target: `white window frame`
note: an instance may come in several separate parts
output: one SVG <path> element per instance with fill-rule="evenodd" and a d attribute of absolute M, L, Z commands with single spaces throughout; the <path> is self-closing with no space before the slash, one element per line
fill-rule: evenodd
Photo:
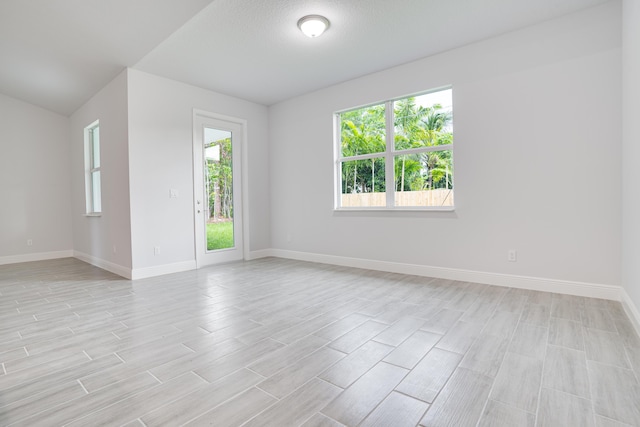
<path fill-rule="evenodd" d="M 452 151 L 453 156 L 454 144 L 415 148 L 402 150 L 395 150 L 394 107 L 394 102 L 408 98 L 416 97 L 453 88 L 448 86 L 427 91 L 352 108 L 338 111 L 334 115 L 334 167 L 335 171 L 334 180 L 334 210 L 341 211 L 455 211 L 455 197 L 453 206 L 395 206 L 395 182 L 394 157 L 401 155 L 407 155 L 438 151 Z M 341 207 L 342 185 L 342 163 L 347 161 L 365 160 L 384 157 L 385 161 L 385 184 L 386 206 L 362 207 Z M 360 155 L 343 157 L 341 146 L 341 114 L 347 112 L 370 107 L 378 105 L 385 105 L 385 151 Z"/>
<path fill-rule="evenodd" d="M 101 178 L 101 166 L 102 160 L 99 152 L 100 164 L 95 167 L 94 137 L 95 131 L 100 132 L 100 124 L 98 119 L 84 129 L 84 142 L 85 164 L 85 181 L 86 203 L 86 216 L 101 216 L 102 212 L 101 183 L 101 179 L 98 187 L 98 192 L 94 191 L 94 178 L 96 174 Z M 100 138 L 98 135 L 97 148 L 100 152 Z"/>

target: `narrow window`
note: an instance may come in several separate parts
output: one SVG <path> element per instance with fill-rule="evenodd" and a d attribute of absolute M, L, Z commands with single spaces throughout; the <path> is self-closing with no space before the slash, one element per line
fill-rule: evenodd
<path fill-rule="evenodd" d="M 101 173 L 100 150 L 100 140 L 99 123 L 97 120 L 85 129 L 85 176 L 86 198 L 86 213 L 90 215 L 102 213 L 101 200 Z"/>
<path fill-rule="evenodd" d="M 453 209 L 453 155 L 452 90 L 451 88 L 389 101 L 367 107 L 336 113 L 336 195 L 336 208 L 355 209 L 404 209 L 411 208 L 434 209 Z"/>

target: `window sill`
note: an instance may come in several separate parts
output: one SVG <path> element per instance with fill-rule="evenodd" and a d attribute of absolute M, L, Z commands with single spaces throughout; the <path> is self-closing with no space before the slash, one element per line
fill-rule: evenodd
<path fill-rule="evenodd" d="M 82 215 L 85 217 L 101 217 L 102 215 L 102 213 L 87 213 Z"/>

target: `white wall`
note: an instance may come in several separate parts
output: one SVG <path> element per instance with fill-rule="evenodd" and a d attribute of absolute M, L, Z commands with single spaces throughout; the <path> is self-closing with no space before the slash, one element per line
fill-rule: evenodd
<path fill-rule="evenodd" d="M 356 258 L 609 285 L 620 285 L 621 225 L 620 213 L 621 95 L 620 2 L 615 2 L 354 80 L 270 106 L 270 134 L 272 247 L 278 250 Z M 350 213 L 333 211 L 333 145 L 332 112 L 451 84 L 454 89 L 455 198 L 457 206 L 454 213 Z M 507 263 L 507 249 L 518 250 L 518 262 Z"/>
<path fill-rule="evenodd" d="M 270 243 L 268 141 L 267 107 L 131 69 L 128 72 L 129 80 L 129 146 L 132 225 L 133 265 L 134 271 L 145 271 L 139 275 L 153 274 L 164 271 L 162 266 L 175 266 L 176 271 L 195 263 L 192 135 L 193 108 L 247 120 L 249 206 L 244 206 L 250 218 L 250 252 L 268 248 Z M 170 189 L 178 190 L 179 198 L 169 198 Z M 161 246 L 160 255 L 154 255 L 154 246 Z"/>
<path fill-rule="evenodd" d="M 127 92 L 127 74 L 123 71 L 120 75 L 94 96 L 70 117 L 71 127 L 72 193 L 73 197 L 71 213 L 74 241 L 73 248 L 78 257 L 119 274 L 127 276 L 131 268 L 131 227 L 129 201 Z M 102 198 L 102 215 L 98 217 L 85 217 L 86 210 L 84 172 L 84 129 L 96 120 L 100 120 L 100 135 Z"/>
<path fill-rule="evenodd" d="M 68 118 L 0 94 L 0 264 L 32 260 L 54 256 L 61 251 L 69 252 L 72 248 L 70 211 L 69 125 Z M 27 239 L 32 239 L 32 246 L 27 245 Z"/>
<path fill-rule="evenodd" d="M 623 5 L 623 128 L 622 169 L 623 207 L 622 214 L 623 218 L 622 283 L 626 292 L 636 308 L 636 316 L 640 316 L 640 251 L 640 116 L 640 25 L 640 3 L 636 0 L 624 0 Z M 636 319 L 640 323 L 640 317 Z"/>

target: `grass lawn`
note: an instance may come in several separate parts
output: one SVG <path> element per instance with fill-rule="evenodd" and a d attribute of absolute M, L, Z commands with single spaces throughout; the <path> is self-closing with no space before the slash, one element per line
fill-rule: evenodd
<path fill-rule="evenodd" d="M 233 221 L 228 221 L 228 222 L 206 223 L 207 233 L 207 250 L 212 250 L 230 248 L 234 247 L 233 226 Z"/>

